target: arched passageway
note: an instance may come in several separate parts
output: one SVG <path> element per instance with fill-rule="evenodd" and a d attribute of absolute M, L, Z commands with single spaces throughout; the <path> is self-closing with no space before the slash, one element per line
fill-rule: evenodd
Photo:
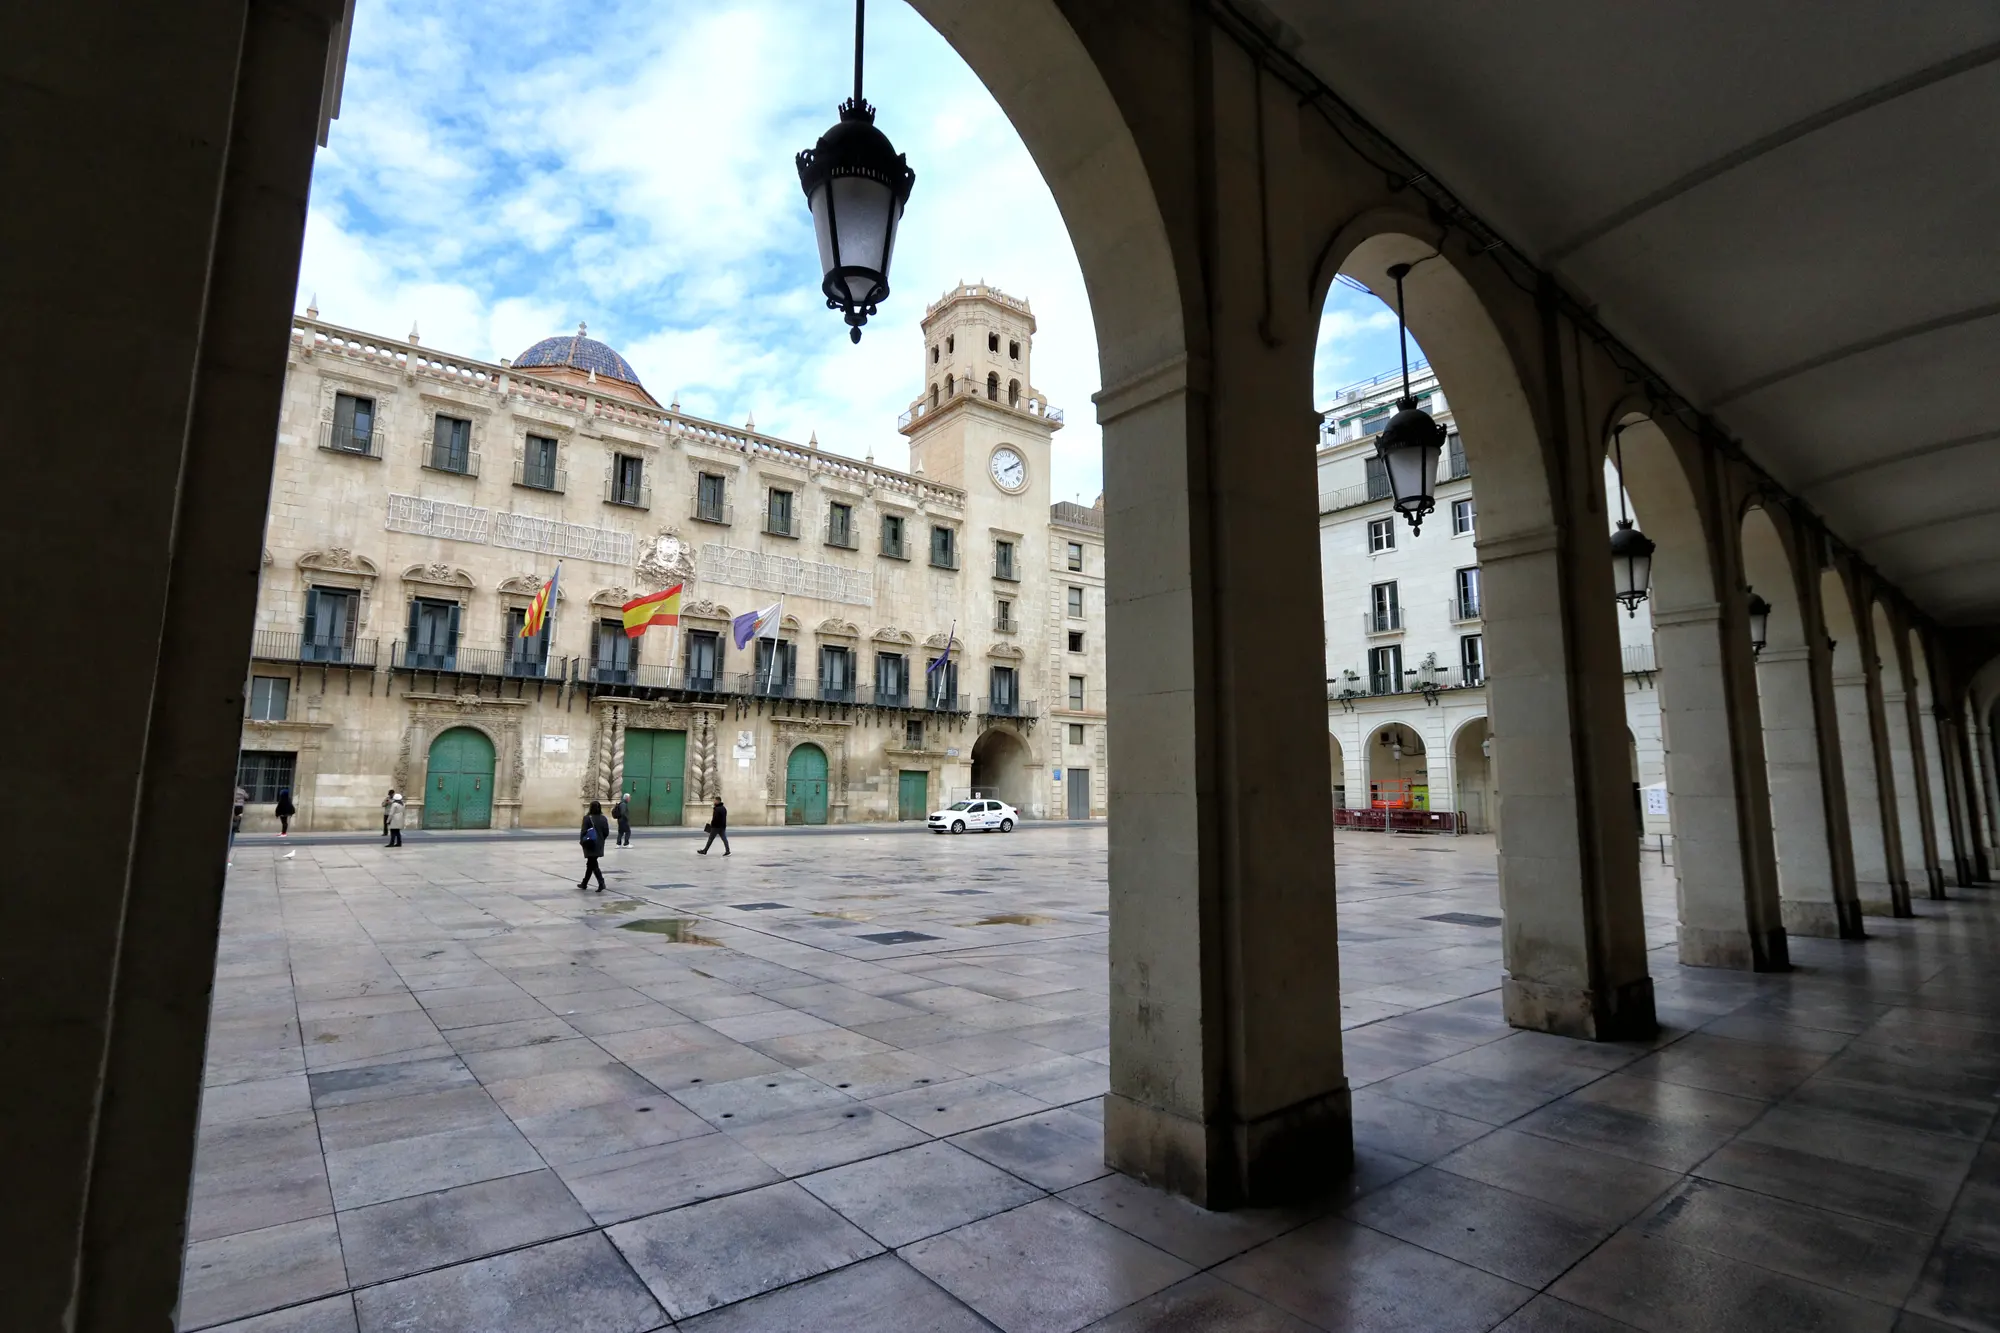
<path fill-rule="evenodd" d="M 1919 789 L 1918 748 L 1911 717 L 1912 700 L 1903 643 L 1879 599 L 1871 607 L 1872 641 L 1877 658 L 1889 770 L 1888 789 L 1897 832 L 1901 863 L 1913 895 L 1920 883 L 1929 897 L 1941 895 L 1943 883 L 1930 852 Z"/>
<path fill-rule="evenodd" d="M 1831 653 L 1831 674 L 1848 831 L 1854 869 L 1856 898 L 1864 914 L 1906 916 L 1910 914 L 1908 886 L 1902 870 L 1895 830 L 1884 821 L 1888 810 L 1882 776 L 1887 757 L 1879 752 L 1877 739 L 1882 719 L 1871 683 L 1870 662 L 1845 579 L 1837 569 L 1827 568 L 1821 572 L 1820 606 Z"/>
<path fill-rule="evenodd" d="M 1431 809 L 1431 758 L 1419 732 L 1405 724 L 1392 722 L 1379 728 L 1367 738 L 1366 753 L 1370 807 L 1377 809 Z"/>
<path fill-rule="evenodd" d="M 1492 733 L 1487 718 L 1480 716 L 1461 724 L 1451 738 L 1452 787 L 1455 809 L 1461 813 L 1465 832 L 1479 834 L 1497 832 L 1495 788 L 1491 757 Z"/>
<path fill-rule="evenodd" d="M 1022 809 L 1027 809 L 1027 799 L 1031 789 L 1029 766 L 1033 756 L 1019 735 L 1005 727 L 994 727 L 981 734 L 972 747 L 971 781 L 973 796 L 996 798 Z"/>
<path fill-rule="evenodd" d="M 1334 809 L 1347 808 L 1346 767 L 1344 752 L 1338 736 L 1328 733 L 1330 771 L 1332 780 L 1332 805 Z"/>

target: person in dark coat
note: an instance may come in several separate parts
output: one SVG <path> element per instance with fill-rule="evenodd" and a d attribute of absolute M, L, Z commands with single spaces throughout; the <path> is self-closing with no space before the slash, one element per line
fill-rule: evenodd
<path fill-rule="evenodd" d="M 288 836 L 289 822 L 296 812 L 289 787 L 279 789 L 274 809 L 274 813 L 281 824 L 281 836 Z"/>
<path fill-rule="evenodd" d="M 613 806 L 612 815 L 617 825 L 617 845 L 623 847 L 631 844 L 630 793 L 622 793 L 620 800 Z"/>
<path fill-rule="evenodd" d="M 731 855 L 729 843 L 726 833 L 727 821 L 727 808 L 719 797 L 714 804 L 710 821 L 706 829 L 709 835 L 707 842 L 698 854 L 706 855 L 718 837 L 722 840 L 725 856 Z"/>
<path fill-rule="evenodd" d="M 596 892 L 604 892 L 605 882 L 599 862 L 610 835 L 609 823 L 602 810 L 601 801 L 592 801 L 582 823 L 579 838 L 585 860 L 584 874 L 577 887 L 585 890 L 594 874 L 597 881 Z"/>

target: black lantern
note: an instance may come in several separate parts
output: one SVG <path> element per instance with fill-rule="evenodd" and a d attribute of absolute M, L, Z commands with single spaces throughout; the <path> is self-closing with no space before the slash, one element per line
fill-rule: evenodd
<path fill-rule="evenodd" d="M 1398 263 L 1386 271 L 1395 284 L 1402 367 L 1403 393 L 1397 404 L 1398 410 L 1376 440 L 1377 457 L 1382 461 L 1397 510 L 1408 520 L 1414 533 L 1420 532 L 1422 518 L 1434 509 L 1433 493 L 1439 455 L 1447 433 L 1429 414 L 1419 409 L 1410 391 L 1406 334 L 1403 311 L 1403 282 L 1413 265 Z"/>
<path fill-rule="evenodd" d="M 1636 615 L 1636 607 L 1649 596 L 1651 560 L 1656 547 L 1634 524 L 1627 512 L 1622 464 L 1622 425 L 1614 433 L 1614 449 L 1616 460 L 1621 516 L 1610 541 L 1616 599 L 1628 609 L 1628 617 Z"/>
<path fill-rule="evenodd" d="M 864 0 L 857 0 L 853 98 L 839 106 L 840 119 L 812 147 L 797 154 L 796 165 L 814 222 L 828 308 L 843 311 L 853 341 L 858 343 L 866 320 L 889 295 L 889 272 L 897 227 L 914 184 L 914 172 L 874 123 L 874 111 L 862 95 Z"/>
<path fill-rule="evenodd" d="M 1753 653 L 1760 654 L 1767 641 L 1768 620 L 1771 609 L 1770 604 L 1753 590 L 1749 590 L 1746 605 L 1747 616 Z"/>

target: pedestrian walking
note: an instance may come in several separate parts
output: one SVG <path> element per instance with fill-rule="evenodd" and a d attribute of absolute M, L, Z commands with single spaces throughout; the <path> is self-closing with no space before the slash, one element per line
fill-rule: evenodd
<path fill-rule="evenodd" d="M 630 810 L 631 792 L 621 793 L 621 798 L 614 807 L 612 813 L 617 825 L 617 845 L 622 847 L 630 845 L 632 838 L 631 833 Z"/>
<path fill-rule="evenodd" d="M 281 837 L 288 836 L 290 819 L 296 814 L 296 807 L 292 800 L 290 789 L 285 787 L 279 789 L 274 809 L 274 813 L 281 824 Z"/>
<path fill-rule="evenodd" d="M 403 796 L 392 789 L 389 796 L 389 808 L 385 821 L 389 847 L 399 847 L 403 845 L 403 832 L 406 822 L 406 808 Z"/>
<path fill-rule="evenodd" d="M 383 832 L 386 837 L 390 829 L 390 812 L 392 804 L 398 800 L 398 794 L 392 786 L 387 792 L 381 804 L 383 812 Z"/>
<path fill-rule="evenodd" d="M 709 836 L 706 844 L 698 852 L 705 856 L 719 837 L 723 844 L 725 857 L 731 854 L 728 839 L 726 835 L 727 819 L 727 809 L 722 799 L 718 798 L 713 805 L 711 819 L 705 829 Z"/>
<path fill-rule="evenodd" d="M 239 785 L 234 791 L 231 833 L 232 837 L 240 831 L 242 821 L 249 798 L 248 791 Z"/>
<path fill-rule="evenodd" d="M 600 801 L 592 801 L 582 823 L 579 840 L 585 859 L 584 874 L 577 887 L 585 890 L 593 874 L 597 881 L 597 893 L 604 890 L 605 882 L 599 863 L 610 834 L 609 824 L 603 813 Z"/>

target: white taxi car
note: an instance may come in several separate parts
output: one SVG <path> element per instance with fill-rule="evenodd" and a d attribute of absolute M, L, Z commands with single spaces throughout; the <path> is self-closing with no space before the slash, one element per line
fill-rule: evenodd
<path fill-rule="evenodd" d="M 1018 809 L 996 799 L 971 799 L 957 802 L 928 816 L 928 827 L 932 832 L 961 834 L 970 831 L 1012 832 L 1019 819 Z"/>

